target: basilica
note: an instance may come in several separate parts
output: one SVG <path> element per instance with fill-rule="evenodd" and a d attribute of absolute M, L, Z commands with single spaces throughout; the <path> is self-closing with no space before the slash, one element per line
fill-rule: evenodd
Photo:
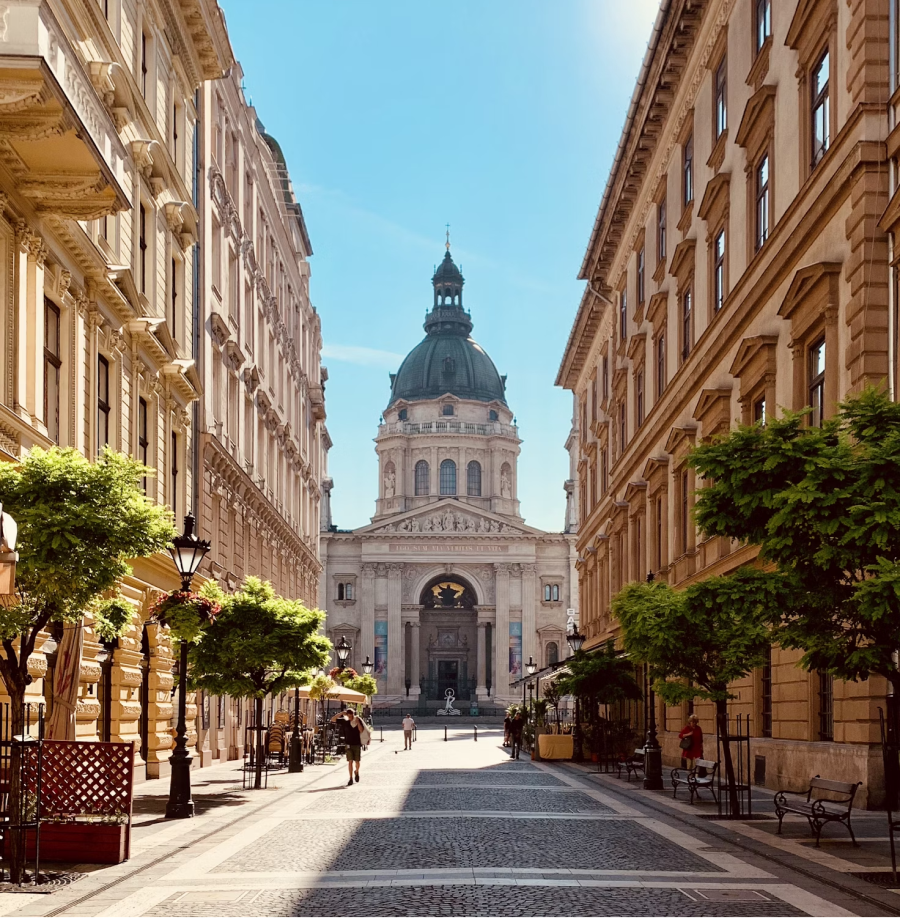
<path fill-rule="evenodd" d="M 574 532 L 548 533 L 524 524 L 517 497 L 517 462 L 522 441 L 506 398 L 506 379 L 471 335 L 473 323 L 463 304 L 464 277 L 451 256 L 448 241 L 446 254 L 432 277 L 433 303 L 424 323 L 426 335 L 391 376 L 391 394 L 375 441 L 379 463 L 378 494 L 371 524 L 348 532 L 331 525 L 327 488 L 323 510 L 321 604 L 327 611 L 328 635 L 335 643 L 344 637 L 353 647 L 349 664 L 358 669 L 369 656 L 379 683 L 378 706 L 399 705 L 409 698 L 424 706 L 438 706 L 451 688 L 458 700 L 500 705 L 512 699 L 510 684 L 522 675 L 523 663 L 532 658 L 540 669 L 565 657 L 566 624 L 577 614 Z"/>

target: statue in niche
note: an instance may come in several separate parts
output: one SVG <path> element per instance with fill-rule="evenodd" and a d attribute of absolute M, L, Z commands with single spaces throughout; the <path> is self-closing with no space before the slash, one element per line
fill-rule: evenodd
<path fill-rule="evenodd" d="M 509 473 L 505 467 L 501 471 L 500 485 L 501 497 L 505 499 L 511 499 L 511 482 Z"/>
<path fill-rule="evenodd" d="M 435 636 L 433 632 L 429 634 L 428 647 L 433 647 L 435 644 Z"/>
<path fill-rule="evenodd" d="M 393 499 L 395 492 L 396 477 L 393 468 L 389 465 L 384 477 L 384 499 Z"/>

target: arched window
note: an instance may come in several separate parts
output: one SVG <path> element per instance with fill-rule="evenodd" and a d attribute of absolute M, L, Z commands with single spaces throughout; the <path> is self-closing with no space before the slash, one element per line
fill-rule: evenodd
<path fill-rule="evenodd" d="M 445 459 L 440 466 L 440 495 L 457 495 L 457 471 L 456 464 L 453 460 Z"/>
<path fill-rule="evenodd" d="M 344 583 L 337 583 L 337 600 L 341 601 L 345 599 L 344 588 Z"/>
<path fill-rule="evenodd" d="M 345 584 L 345 598 L 347 601 L 351 601 L 354 599 L 353 592 L 353 582 L 349 582 Z"/>
<path fill-rule="evenodd" d="M 480 462 L 472 460 L 467 467 L 467 495 L 480 497 L 482 493 L 482 486 L 481 482 L 482 472 Z"/>
<path fill-rule="evenodd" d="M 549 642 L 546 646 L 546 666 L 552 666 L 558 664 L 559 660 L 559 655 L 558 644 L 555 642 Z"/>
<path fill-rule="evenodd" d="M 415 470 L 415 496 L 429 495 L 430 478 L 428 461 L 421 460 L 416 463 Z"/>

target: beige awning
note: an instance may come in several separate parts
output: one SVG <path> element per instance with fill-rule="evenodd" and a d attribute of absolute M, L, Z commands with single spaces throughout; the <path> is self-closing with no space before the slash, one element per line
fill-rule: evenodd
<path fill-rule="evenodd" d="M 367 697 L 363 694 L 345 687 L 341 687 L 328 694 L 327 700 L 337 700 L 349 703 L 359 704 L 363 704 L 367 703 Z M 302 699 L 309 699 L 309 686 L 304 686 L 299 689 L 299 697 Z"/>

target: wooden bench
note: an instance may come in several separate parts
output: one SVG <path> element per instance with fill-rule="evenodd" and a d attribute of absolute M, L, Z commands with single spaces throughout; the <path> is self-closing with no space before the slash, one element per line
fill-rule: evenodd
<path fill-rule="evenodd" d="M 671 780 L 673 788 L 673 799 L 677 794 L 677 790 L 680 785 L 684 785 L 688 787 L 690 794 L 690 803 L 693 804 L 695 796 L 699 797 L 699 790 L 704 789 L 709 789 L 714 800 L 718 803 L 715 781 L 718 768 L 718 762 L 708 760 L 696 759 L 692 769 L 672 769 Z"/>
<path fill-rule="evenodd" d="M 621 778 L 621 771 L 623 767 L 626 771 L 629 782 L 633 773 L 636 776 L 639 772 L 643 775 L 645 767 L 645 750 L 642 748 L 636 748 L 631 758 L 617 763 L 617 776 Z"/>
<path fill-rule="evenodd" d="M 774 796 L 775 810 L 779 821 L 778 834 L 782 831 L 782 821 L 785 815 L 792 813 L 803 816 L 808 820 L 811 832 L 816 833 L 816 847 L 820 846 L 821 830 L 827 822 L 840 822 L 846 825 L 854 845 L 858 846 L 850 822 L 852 806 L 855 795 L 862 782 L 850 783 L 824 779 L 817 775 L 811 779 L 805 798 L 799 794 L 789 796 L 781 790 Z M 824 798 L 823 794 L 831 795 Z"/>

